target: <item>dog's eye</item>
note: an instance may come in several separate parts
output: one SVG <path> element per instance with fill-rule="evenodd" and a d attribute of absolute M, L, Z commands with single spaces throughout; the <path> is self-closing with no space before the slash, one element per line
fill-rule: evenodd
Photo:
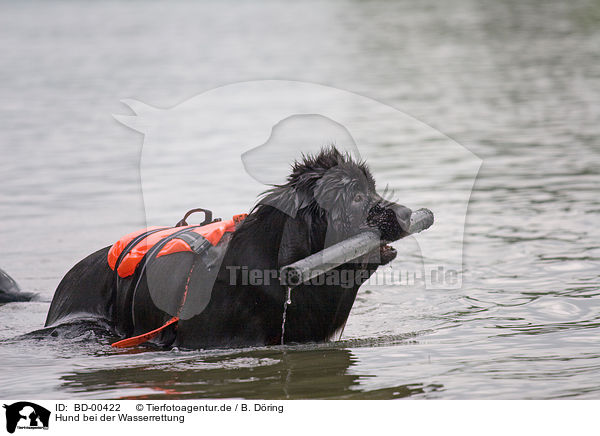
<path fill-rule="evenodd" d="M 353 201 L 359 203 L 357 202 L 362 202 L 364 199 L 364 195 L 360 193 L 356 194 L 353 200 Z"/>

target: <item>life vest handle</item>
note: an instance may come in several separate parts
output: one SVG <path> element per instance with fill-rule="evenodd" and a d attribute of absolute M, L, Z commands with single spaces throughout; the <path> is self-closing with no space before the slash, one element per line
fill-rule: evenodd
<path fill-rule="evenodd" d="M 220 217 L 213 221 L 213 215 L 211 210 L 200 208 L 196 208 L 188 211 L 184 216 L 174 227 L 188 226 L 187 218 L 194 213 L 199 212 L 204 212 L 204 221 L 200 223 L 200 227 L 217 221 L 221 221 Z"/>

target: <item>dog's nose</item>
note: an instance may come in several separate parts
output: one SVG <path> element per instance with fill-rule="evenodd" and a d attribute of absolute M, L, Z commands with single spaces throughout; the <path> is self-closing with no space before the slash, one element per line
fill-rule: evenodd
<path fill-rule="evenodd" d="M 412 214 L 412 210 L 402 205 L 398 205 L 396 204 L 391 207 L 395 214 L 398 222 L 401 228 L 404 232 L 408 232 L 410 224 L 410 219 Z"/>

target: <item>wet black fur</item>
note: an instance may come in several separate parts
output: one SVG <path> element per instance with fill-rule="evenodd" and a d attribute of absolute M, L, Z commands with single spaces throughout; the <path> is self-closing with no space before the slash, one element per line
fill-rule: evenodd
<path fill-rule="evenodd" d="M 215 280 L 209 303 L 201 313 L 168 329 L 152 342 L 158 345 L 197 348 L 232 347 L 277 344 L 281 341 L 282 313 L 287 290 L 276 280 L 271 280 L 269 284 L 242 285 L 242 268 L 278 271 L 281 267 L 303 258 L 366 228 L 379 229 L 384 240 L 392 241 L 406 235 L 403 228 L 411 210 L 384 200 L 375 193 L 375 183 L 366 165 L 355 162 L 332 146 L 313 156 L 306 156 L 295 164 L 286 184 L 274 187 L 264 195 L 243 223 L 231 237 Z M 135 275 L 116 288 L 114 272 L 107 266 L 108 246 L 83 260 L 67 273 L 57 289 L 45 325 L 53 326 L 79 318 L 98 318 L 108 322 L 117 338 L 141 334 L 160 326 L 172 316 L 157 308 L 150 296 L 147 276 L 142 277 L 140 287 L 134 292 L 132 284 L 138 279 Z M 337 267 L 350 271 L 364 271 L 364 280 L 353 286 L 304 284 L 292 290 L 292 304 L 288 307 L 284 343 L 316 342 L 330 339 L 345 325 L 360 285 L 377 267 L 395 258 L 395 252 L 387 251 L 381 255 L 377 250 L 359 261 Z M 179 301 L 191 269 L 190 288 L 205 285 L 206 279 L 197 256 L 186 252 L 160 257 L 153 262 L 152 286 L 172 294 L 174 301 Z M 231 285 L 232 271 L 230 267 L 235 267 L 235 284 Z"/>

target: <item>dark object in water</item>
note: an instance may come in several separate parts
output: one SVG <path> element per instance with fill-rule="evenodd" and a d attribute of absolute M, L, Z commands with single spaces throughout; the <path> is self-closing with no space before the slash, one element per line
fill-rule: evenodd
<path fill-rule="evenodd" d="M 4 271 L 0 268 L 0 304 L 12 302 L 20 302 L 27 301 L 31 300 L 34 295 L 33 293 L 21 292 L 21 291 L 17 283 Z"/>
<path fill-rule="evenodd" d="M 366 231 L 338 243 L 308 257 L 282 268 L 280 276 L 282 285 L 293 287 L 306 282 L 345 263 L 353 261 L 385 244 L 377 231 Z M 409 227 L 405 236 L 423 231 L 431 226 L 434 221 L 433 213 L 427 209 L 419 209 L 411 214 Z"/>

